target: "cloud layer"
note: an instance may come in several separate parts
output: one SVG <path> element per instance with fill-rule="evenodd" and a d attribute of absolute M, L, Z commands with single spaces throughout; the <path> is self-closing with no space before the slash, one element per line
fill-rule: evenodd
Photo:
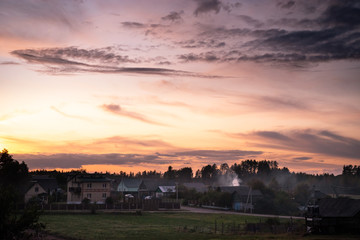
<path fill-rule="evenodd" d="M 41 71 L 52 74 L 71 73 L 82 73 L 86 72 L 101 73 L 111 73 L 115 74 L 118 73 L 154 75 L 174 75 L 187 76 L 196 75 L 196 74 L 183 71 L 162 68 L 144 67 L 120 67 L 119 64 L 130 63 L 139 63 L 142 61 L 135 59 L 131 59 L 127 56 L 123 56 L 111 53 L 112 48 L 102 49 L 92 49 L 88 50 L 75 47 L 71 47 L 67 48 L 62 48 L 40 49 L 37 50 L 33 49 L 17 50 L 10 52 L 17 57 L 25 60 L 29 63 L 40 64 L 45 68 Z"/>
<path fill-rule="evenodd" d="M 305 130 L 298 130 L 282 132 L 272 131 L 256 131 L 249 134 L 240 134 L 240 135 L 248 138 L 252 142 L 253 146 L 277 149 L 281 149 L 301 152 L 306 153 L 312 153 L 323 154 L 334 157 L 340 157 L 356 159 L 360 159 L 360 140 L 342 136 L 327 130 L 319 130 L 307 129 Z M 296 160 L 307 160 L 302 158 Z"/>
<path fill-rule="evenodd" d="M 360 8 L 357 1 L 323 1 L 314 16 L 306 13 L 295 18 L 262 19 L 243 14 L 237 14 L 236 18 L 244 23 L 241 27 L 231 27 L 224 25 L 212 25 L 201 23 L 190 25 L 191 19 L 184 20 L 182 16 L 187 12 L 183 10 L 173 11 L 166 15 L 159 18 L 157 23 L 134 21 L 121 21 L 121 26 L 128 31 L 138 31 L 151 39 L 164 39 L 168 43 L 155 47 L 159 49 L 166 47 L 175 48 L 179 47 L 184 49 L 183 53 L 166 57 L 162 56 L 161 62 L 155 58 L 133 57 L 119 52 L 116 47 L 94 48 L 87 49 L 75 47 L 14 50 L 12 54 L 31 63 L 47 65 L 45 71 L 49 73 L 76 72 L 121 73 L 129 73 L 167 75 L 192 75 L 188 71 L 181 70 L 147 67 L 142 67 L 141 64 L 148 63 L 158 64 L 171 63 L 175 60 L 179 63 L 206 62 L 211 63 L 237 63 L 248 62 L 278 64 L 307 67 L 314 63 L 342 60 L 360 60 Z M 220 9 L 229 9 L 222 14 L 232 16 L 230 9 L 236 9 L 234 4 L 226 4 L 218 0 L 195 0 L 196 6 L 194 13 L 198 18 L 201 14 L 219 13 Z M 277 2 L 278 7 L 282 9 L 292 9 L 296 7 L 307 9 L 305 3 L 292 1 Z M 172 27 L 171 23 L 178 23 L 187 28 L 186 36 Z M 183 40 L 177 41 L 169 41 L 175 37 Z M 171 24 L 161 24 L 162 21 Z M 197 51 L 188 51 L 186 50 L 195 49 Z M 131 67 L 123 65 L 132 65 Z"/>
<path fill-rule="evenodd" d="M 157 165 L 163 169 L 163 165 L 184 164 L 184 161 L 191 161 L 194 163 L 206 164 L 211 163 L 219 164 L 231 160 L 241 160 L 248 156 L 255 156 L 263 153 L 260 151 L 245 151 L 237 150 L 221 151 L 197 150 L 195 151 L 188 151 L 165 154 L 158 153 L 152 154 L 121 154 L 117 153 L 105 154 L 52 154 L 48 155 L 40 154 L 16 154 L 15 158 L 21 161 L 25 161 L 31 169 L 54 168 L 80 168 L 86 165 L 94 165 L 98 164 L 103 165 L 115 165 L 122 166 L 146 164 Z"/>

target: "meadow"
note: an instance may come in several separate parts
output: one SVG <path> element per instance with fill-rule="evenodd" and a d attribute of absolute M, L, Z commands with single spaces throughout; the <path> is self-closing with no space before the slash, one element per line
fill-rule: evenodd
<path fill-rule="evenodd" d="M 287 232 L 285 228 L 289 226 L 290 220 L 286 219 L 271 219 L 248 216 L 221 214 L 206 214 L 177 212 L 155 213 L 144 212 L 140 213 L 95 213 L 97 214 L 82 213 L 44 214 L 40 219 L 46 226 L 46 231 L 52 234 L 72 239 L 106 240 L 125 239 L 303 239 L 304 229 L 302 220 L 293 221 L 293 225 L 298 229 L 291 233 Z M 262 224 L 261 229 L 249 228 L 256 224 Z"/>

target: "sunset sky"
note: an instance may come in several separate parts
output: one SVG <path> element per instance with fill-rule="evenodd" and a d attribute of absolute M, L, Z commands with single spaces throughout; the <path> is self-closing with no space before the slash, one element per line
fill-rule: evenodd
<path fill-rule="evenodd" d="M 30 169 L 65 169 L 83 168 L 89 171 L 132 171 L 155 170 L 164 172 L 170 164 L 175 169 L 191 167 L 195 170 L 207 164 L 238 163 L 245 159 L 273 160 L 293 171 L 341 174 L 343 164 L 360 165 L 360 1 L 306 0 L 302 1 L 262 0 L 234 1 L 217 0 L 101 1 L 26 1 L 0 0 L 0 149 L 6 148 L 17 160 L 26 162 Z"/>

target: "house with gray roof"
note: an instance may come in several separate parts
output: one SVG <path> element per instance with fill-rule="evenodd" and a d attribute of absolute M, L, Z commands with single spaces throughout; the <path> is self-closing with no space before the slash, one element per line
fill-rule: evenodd
<path fill-rule="evenodd" d="M 135 197 L 141 197 L 140 191 L 141 192 L 146 188 L 144 184 L 143 180 L 135 178 L 122 178 L 120 182 L 117 187 L 117 191 L 121 193 L 122 193 L 123 196 L 129 194 Z"/>
<path fill-rule="evenodd" d="M 27 185 L 24 197 L 25 202 L 27 202 L 31 199 L 37 199 L 37 201 L 42 201 L 40 202 L 46 203 L 48 202 L 48 198 L 51 194 L 55 193 L 58 189 L 58 185 L 56 179 L 54 178 L 50 178 L 50 177 L 46 175 L 47 176 L 33 176 L 31 182 Z"/>

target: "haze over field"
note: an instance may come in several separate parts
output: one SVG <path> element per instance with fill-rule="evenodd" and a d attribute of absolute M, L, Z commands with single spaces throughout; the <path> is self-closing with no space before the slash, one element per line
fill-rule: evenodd
<path fill-rule="evenodd" d="M 342 165 L 359 164 L 360 156 L 360 1 L 321 0 L 303 1 L 260 0 L 254 1 L 196 0 L 172 1 L 22 1 L 0 0 L 0 83 L 1 89 L 0 110 L 0 149 L 7 148 L 17 160 L 26 162 L 30 169 L 61 169 L 84 168 L 89 171 L 139 171 L 156 169 L 164 172 L 170 164 L 175 168 L 188 167 L 195 169 L 207 164 L 235 163 L 246 159 L 273 160 L 293 171 L 341 173 Z"/>

